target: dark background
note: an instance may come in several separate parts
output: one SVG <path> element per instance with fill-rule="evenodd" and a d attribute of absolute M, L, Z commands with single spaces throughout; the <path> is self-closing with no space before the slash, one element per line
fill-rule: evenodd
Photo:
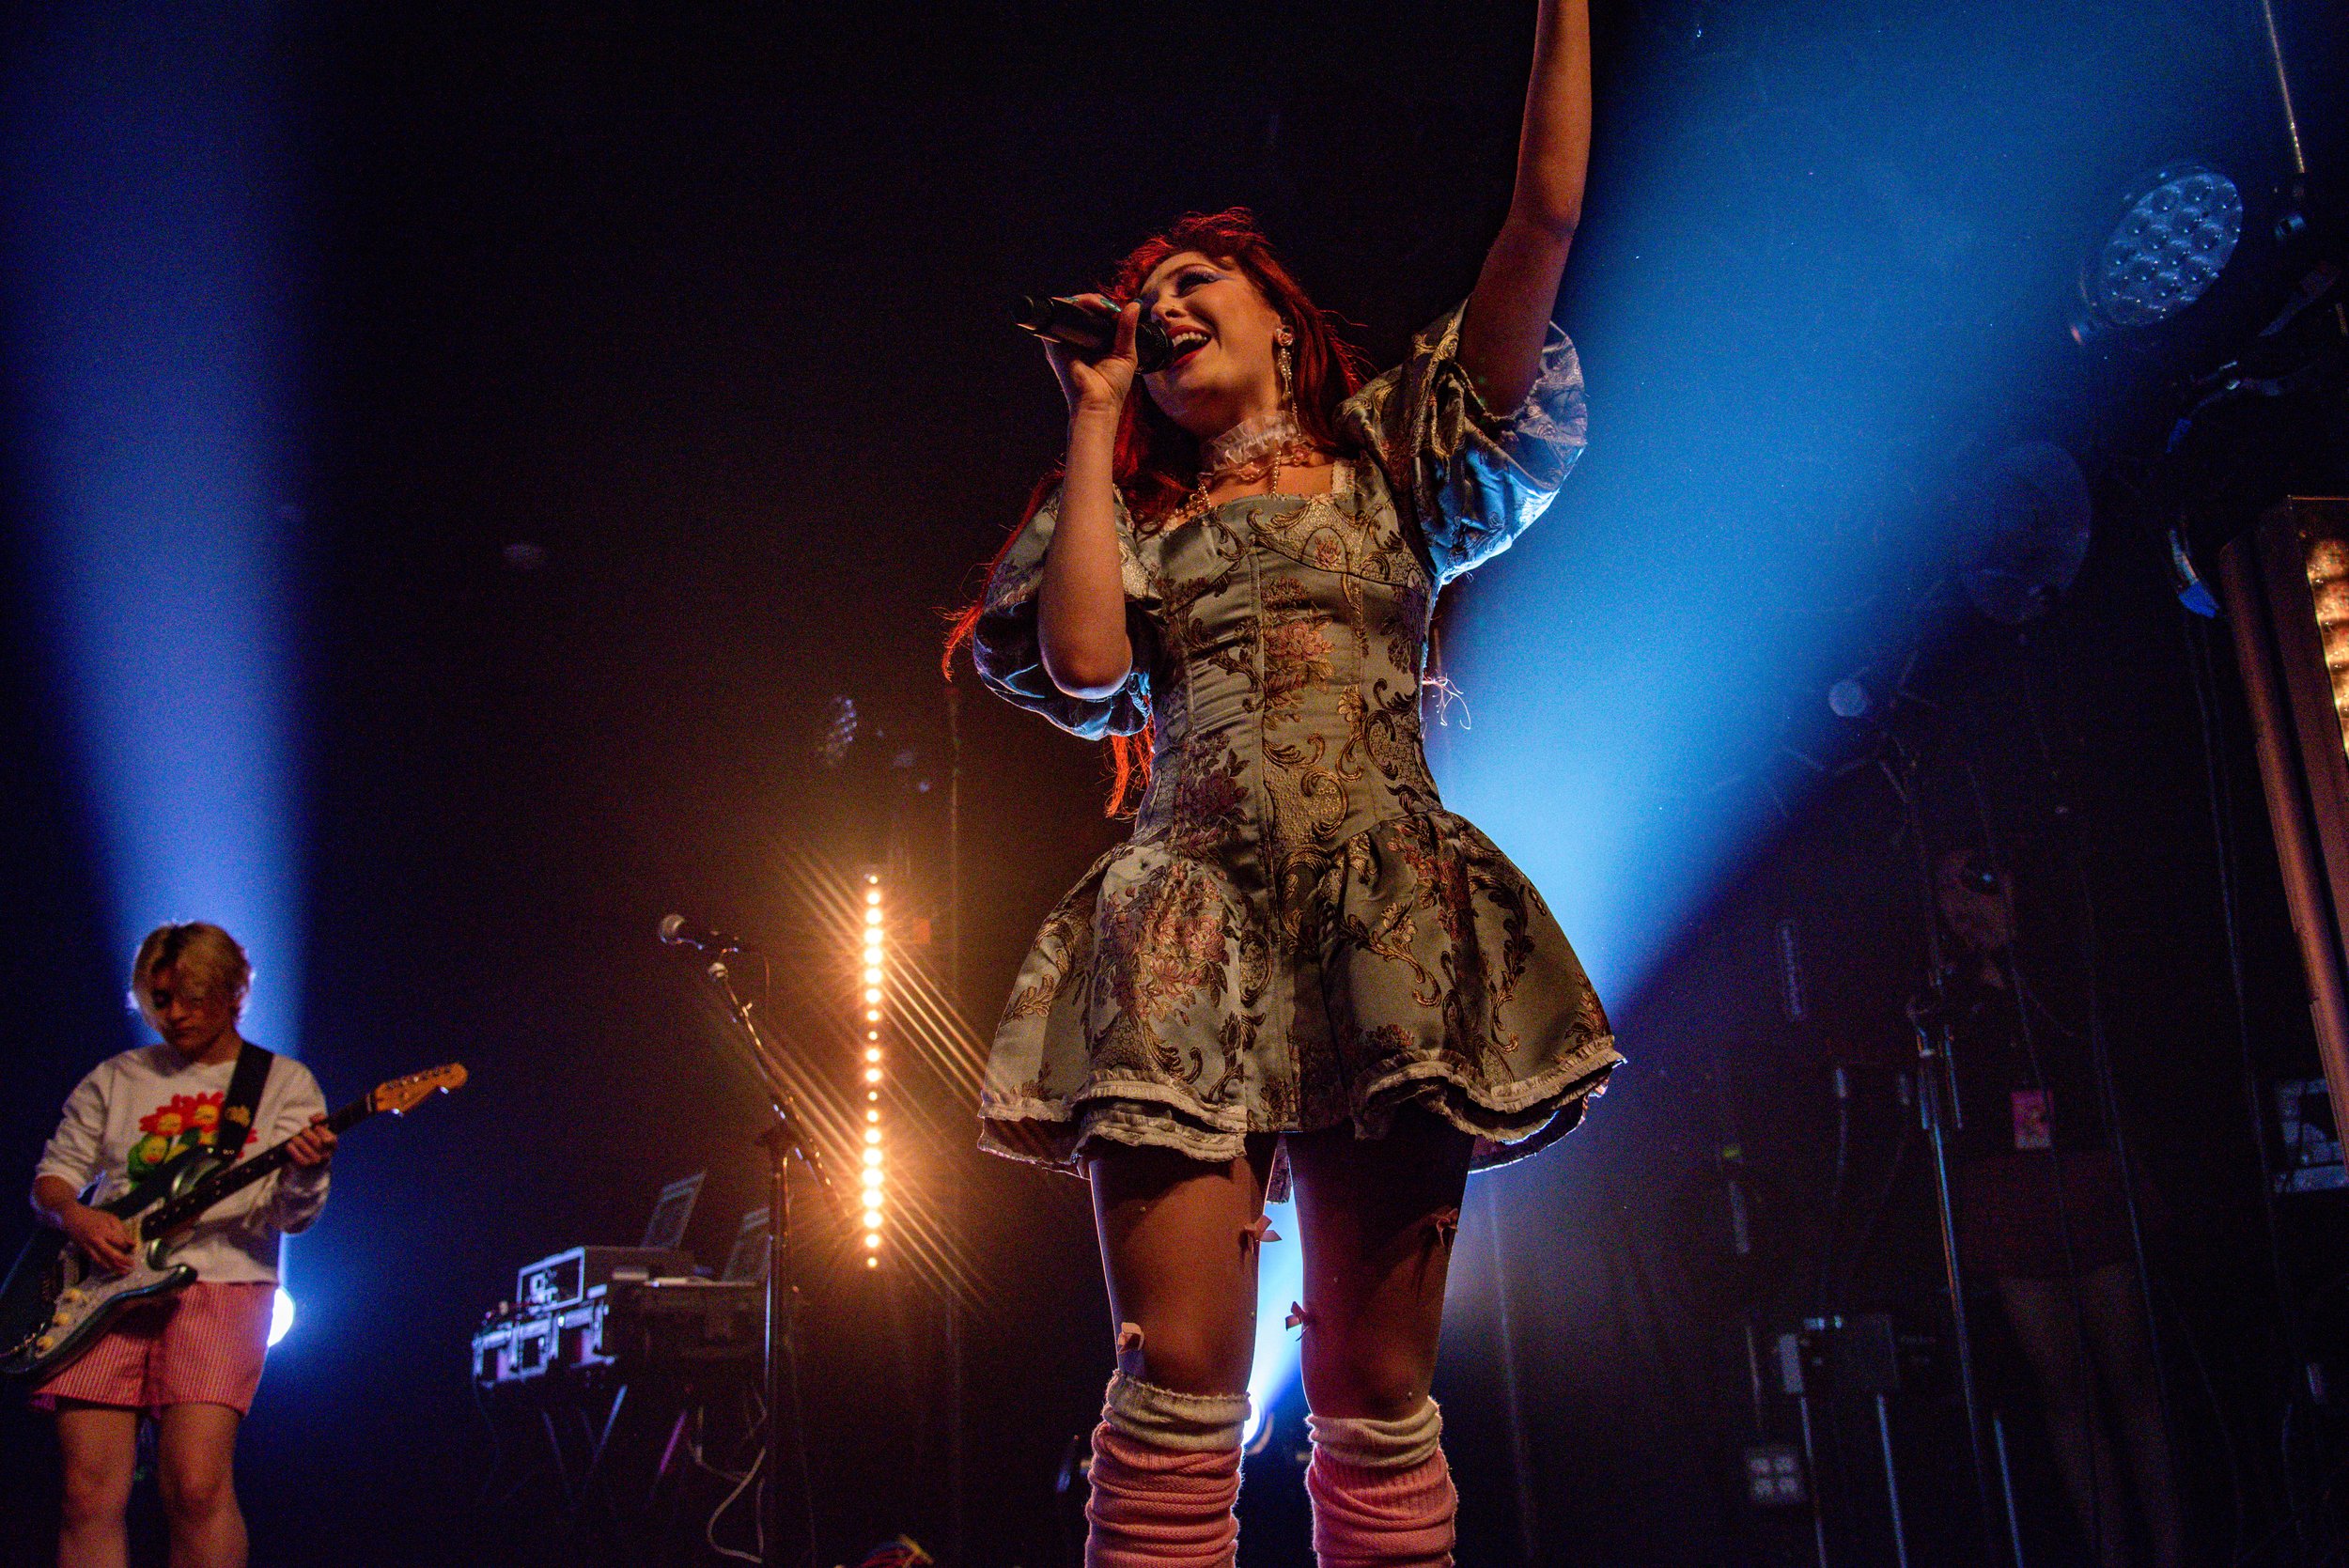
<path fill-rule="evenodd" d="M 785 1013 L 826 1004 L 821 932 L 785 870 L 795 849 L 843 871 L 882 856 L 935 939 L 913 956 L 948 974 L 944 797 L 953 767 L 937 636 L 1056 448 L 1058 394 L 1002 312 L 1016 290 L 1080 286 L 1174 211 L 1247 200 L 1379 363 L 1466 288 L 1505 203 L 1531 14 L 1513 7 L 885 8 L 824 25 L 780 9 L 327 8 L 265 47 L 299 91 L 308 465 L 300 487 L 308 817 L 303 1054 L 337 1101 L 425 1061 L 466 1060 L 474 1086 L 399 1126 L 355 1133 L 323 1225 L 290 1250 L 301 1326 L 277 1351 L 240 1462 L 257 1562 L 474 1562 L 555 1549 L 560 1529 L 521 1503 L 476 1505 L 501 1461 L 465 1380 L 466 1335 L 524 1261 L 578 1241 L 632 1241 L 662 1182 L 709 1170 L 691 1245 L 715 1261 L 758 1190 L 760 1107 L 692 980 L 648 939 L 672 907 L 754 935 L 797 962 Z M 2067 1017 L 2086 1017 L 2085 910 L 2101 940 L 2093 976 L 2140 1146 L 2176 1219 L 2155 1262 L 2198 1539 L 2241 1549 L 2310 1497 L 2312 1419 L 2283 1436 L 2295 1360 L 2255 1176 L 2253 1081 L 2315 1071 L 2226 646 L 2170 597 L 2144 486 L 2171 378 L 2256 315 L 2272 256 L 2200 325 L 2141 350 L 2059 354 L 2070 256 L 2134 155 L 2114 145 L 2072 163 L 2062 189 L 2016 173 L 1967 193 L 2046 290 L 2026 309 L 1945 327 L 2048 356 L 2026 401 L 2090 466 L 2099 526 L 2087 573 L 2054 618 L 2020 632 L 1952 615 L 1940 561 L 1894 562 L 1854 623 L 1920 662 L 1893 719 L 1754 764 L 1774 804 L 1721 882 L 1661 938 L 1636 990 L 1609 997 L 1632 1062 L 1583 1133 L 1472 1198 L 1444 1380 L 1469 1564 L 1520 1561 L 1517 1470 L 1501 1412 L 1518 1401 L 1545 1564 L 1798 1560 L 1801 1535 L 1742 1511 L 1731 1487 L 1747 1416 L 1740 1325 L 1776 1326 L 1818 1304 L 1834 1131 L 1829 1063 L 1855 1067 L 1855 1134 L 1827 1296 L 1937 1329 L 1936 1257 L 1921 1163 L 1893 1096 L 1923 936 L 1909 845 L 1877 753 L 1914 752 L 1933 835 L 1992 832 L 2024 881 L 2026 939 Z M 2277 154 L 2236 7 L 2186 8 L 2160 21 L 2088 5 L 1981 8 L 1937 31 L 1922 8 L 1602 8 L 1602 137 L 1585 232 L 1560 310 L 1593 366 L 1595 498 L 1654 464 L 1703 471 L 1723 449 L 1672 436 L 1697 345 L 1726 337 L 1757 384 L 1854 327 L 1837 299 L 1882 299 L 1864 236 L 1816 261 L 1836 284 L 1784 308 L 1742 296 L 1689 233 L 1760 220 L 1716 188 L 1703 219 L 1653 217 L 1750 140 L 1737 114 L 1672 125 L 1657 105 L 1693 78 L 1738 85 L 1773 61 L 1901 39 L 1912 64 L 1982 49 L 2042 62 L 2088 121 L 2148 84 L 2176 85 L 2271 183 Z M 1109 1333 L 1081 1186 L 975 1157 L 943 1090 L 930 1095 L 942 1136 L 904 1163 L 972 1259 L 969 1562 L 1060 1562 L 1053 1472 L 1097 1408 Z M 92 841 L 40 637 L 17 618 L 0 702 L 1 990 L 20 1003 L 0 1143 L 27 1164 L 78 1074 L 128 1041 Z M 937 1290 L 914 1270 L 852 1268 L 816 1226 L 806 1373 L 824 1563 L 945 1526 Z M 1116 836 L 1093 751 L 981 694 L 961 680 L 962 1007 L 983 1029 L 1039 916 Z M 1928 1384 L 1904 1409 L 1924 1560 L 1957 1560 L 1963 1499 L 1948 1399 Z M 53 1464 L 39 1423 L 8 1412 L 7 1561 L 39 1560 Z M 2335 449 L 2310 437 L 2249 474 L 2216 467 L 2207 509 L 2237 518 L 2293 484 L 2339 486 Z M 1246 1553 L 1301 1561 L 1286 1437 L 1251 1475 Z M 2238 1035 L 2218 889 L 2211 771 L 2230 791 L 2249 1026 Z M 1774 930 L 1795 919 L 1809 969 L 1810 1017 L 1783 1017 Z M 2334 1279 L 2293 1265 L 2281 1292 L 2321 1343 Z M 2037 1538 L 2063 1549 L 2046 1460 L 2025 1433 Z M 1830 669 L 1776 673 L 1767 700 L 1813 716 Z M 1875 1542 L 1862 1428 L 1852 1427 L 1851 1540 Z M 2319 1247 L 2338 1195 L 2289 1206 L 2284 1250 Z M 1885 457 L 1931 480 L 1958 459 L 1934 430 Z M 819 751 L 841 695 L 863 725 L 839 768 Z M 1732 1255 L 1729 1175 L 1749 1194 L 1755 1254 Z M 1579 321 L 1578 303 L 1631 281 L 1646 303 Z M 1563 537 L 1606 511 L 1578 497 L 1543 524 Z M 1731 578 L 1741 553 L 1660 538 Z M 38 527 L 24 486 L 10 487 L 10 529 Z"/>

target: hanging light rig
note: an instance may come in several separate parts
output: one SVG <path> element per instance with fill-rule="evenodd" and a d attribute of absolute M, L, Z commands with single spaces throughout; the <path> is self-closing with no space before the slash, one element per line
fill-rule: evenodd
<path fill-rule="evenodd" d="M 861 981 L 863 1027 L 862 1080 L 864 1089 L 861 1178 L 863 1255 L 867 1268 L 878 1268 L 882 1241 L 884 1181 L 882 1120 L 880 1101 L 885 1063 L 883 1034 L 886 979 L 883 890 L 879 874 L 872 871 L 863 876 Z"/>

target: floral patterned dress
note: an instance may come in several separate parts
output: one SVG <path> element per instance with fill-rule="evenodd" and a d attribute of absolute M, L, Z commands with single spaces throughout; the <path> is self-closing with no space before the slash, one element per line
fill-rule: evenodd
<path fill-rule="evenodd" d="M 1488 413 L 1457 361 L 1458 310 L 1418 337 L 1407 361 L 1345 403 L 1331 493 L 1237 498 L 1152 533 L 1117 515 L 1134 672 L 1114 694 L 1082 701 L 1056 690 L 1040 660 L 1035 601 L 1059 507 L 1050 498 L 1005 553 L 988 585 L 974 645 L 978 671 L 990 690 L 1082 737 L 1138 733 L 1155 722 L 1154 772 L 1129 840 L 1102 858 L 1051 913 L 1019 971 L 981 1089 L 982 1147 L 1069 1169 L 1098 1141 L 1168 1146 L 1206 1161 L 1237 1158 L 1248 1135 L 1352 1125 L 1360 1136 L 1382 1136 L 1397 1106 L 1418 1102 L 1479 1139 L 1479 1165 L 1523 1157 L 1571 1129 L 1621 1057 L 1583 969 L 1536 890 L 1481 831 L 1442 808 L 1422 753 L 1421 675 L 1436 595 L 1448 580 L 1497 554 L 1544 511 L 1584 443 L 1583 383 L 1572 345 L 1554 335 L 1529 398 L 1506 420 Z"/>

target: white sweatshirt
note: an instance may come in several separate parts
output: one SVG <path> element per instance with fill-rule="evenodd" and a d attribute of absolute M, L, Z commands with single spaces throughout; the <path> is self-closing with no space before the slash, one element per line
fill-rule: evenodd
<path fill-rule="evenodd" d="M 124 1192 L 154 1168 L 193 1144 L 198 1131 L 216 1126 L 235 1063 L 194 1064 L 169 1044 L 160 1042 L 110 1058 L 89 1073 L 73 1091 L 35 1174 L 60 1177 L 80 1192 L 98 1182 L 84 1201 L 101 1204 Z M 194 1265 L 199 1280 L 216 1282 L 275 1282 L 279 1237 L 307 1228 L 320 1212 L 328 1188 L 327 1168 L 288 1166 L 210 1209 L 173 1248 L 173 1260 Z M 276 1054 L 256 1110 L 253 1132 L 240 1158 L 265 1151 L 308 1126 L 312 1116 L 327 1109 L 314 1075 L 292 1057 Z"/>

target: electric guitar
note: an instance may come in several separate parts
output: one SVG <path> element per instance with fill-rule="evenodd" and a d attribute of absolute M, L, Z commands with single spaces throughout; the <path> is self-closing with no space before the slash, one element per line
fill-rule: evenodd
<path fill-rule="evenodd" d="M 171 1261 L 175 1239 L 216 1203 L 289 1164 L 288 1140 L 239 1163 L 231 1152 L 214 1147 L 192 1148 L 169 1161 L 130 1191 L 100 1207 L 124 1220 L 132 1263 L 122 1274 L 109 1274 L 54 1227 L 39 1227 L 0 1286 L 0 1381 L 45 1382 L 87 1350 L 123 1312 L 140 1301 L 168 1296 L 195 1280 L 194 1267 Z M 432 1094 L 460 1087 L 469 1076 L 462 1065 L 452 1063 L 390 1080 L 330 1115 L 324 1125 L 338 1134 L 379 1111 L 400 1115 Z"/>

